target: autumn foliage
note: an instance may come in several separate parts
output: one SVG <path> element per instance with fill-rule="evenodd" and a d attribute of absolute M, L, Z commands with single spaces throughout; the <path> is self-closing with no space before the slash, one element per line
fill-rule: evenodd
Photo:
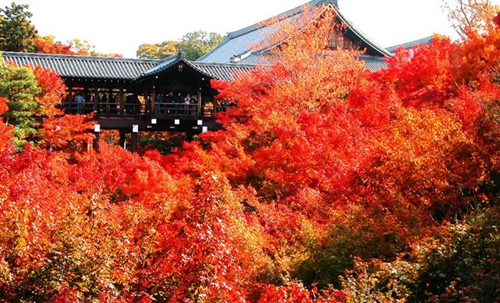
<path fill-rule="evenodd" d="M 46 118 L 39 131 L 39 140 L 19 151 L 13 144 L 12 126 L 0 123 L 0 302 L 263 302 L 498 302 L 500 240 L 496 228 L 500 222 L 498 211 L 500 96 L 498 65 L 500 34 L 496 26 L 480 34 L 470 31 L 468 38 L 458 42 L 436 35 L 430 44 L 403 49 L 387 60 L 387 69 L 369 72 L 358 58 L 361 52 L 330 48 L 328 43 L 336 13 L 323 7 L 310 12 L 316 23 L 278 46 L 271 42 L 269 64 L 236 82 L 212 81 L 220 97 L 238 105 L 218 117 L 225 129 L 205 134 L 166 155 L 154 150 L 137 154 L 101 141 L 98 152 L 89 148 L 93 139 L 91 118 L 83 115 L 57 117 L 56 103 L 63 89 L 61 80 L 49 71 L 33 69 L 42 92 L 34 96 Z M 9 111 L 6 97 L 0 95 L 0 112 Z M 280 34 L 290 35 L 291 31 L 284 25 Z"/>

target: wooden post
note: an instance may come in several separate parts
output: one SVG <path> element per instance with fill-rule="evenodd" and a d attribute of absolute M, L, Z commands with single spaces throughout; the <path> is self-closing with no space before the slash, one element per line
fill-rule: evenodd
<path fill-rule="evenodd" d="M 199 117 L 202 113 L 202 96 L 201 89 L 202 91 L 201 84 L 198 80 L 197 100 L 198 104 L 197 105 L 197 113 Z"/>
<path fill-rule="evenodd" d="M 153 79 L 153 85 L 151 93 L 151 113 L 156 113 L 155 107 L 157 106 L 155 104 L 156 96 L 155 83 Z"/>
<path fill-rule="evenodd" d="M 125 112 L 124 103 L 125 91 L 123 87 L 123 85 L 120 89 L 119 98 L 119 104 L 120 108 L 119 113 L 124 114 Z"/>
<path fill-rule="evenodd" d="M 67 109 L 69 114 L 74 114 L 72 110 L 73 104 L 73 91 L 72 87 L 69 87 L 68 95 L 67 97 L 68 105 L 67 103 L 68 108 Z"/>
<path fill-rule="evenodd" d="M 138 127 L 139 129 L 138 125 L 134 125 L 132 126 L 131 143 L 131 152 L 136 152 L 137 150 L 137 145 Z"/>
<path fill-rule="evenodd" d="M 99 151 L 99 147 L 100 131 L 100 126 L 99 124 L 95 124 L 94 126 L 94 130 L 95 136 L 93 143 L 93 149 L 98 152 Z"/>
<path fill-rule="evenodd" d="M 156 103 L 155 105 L 156 94 L 154 90 L 151 94 L 150 99 L 151 97 L 151 110 L 150 108 L 151 113 L 155 113 L 156 111 Z"/>
<path fill-rule="evenodd" d="M 121 129 L 119 131 L 119 144 L 122 148 L 126 148 L 125 144 L 125 140 L 126 134 L 125 130 Z"/>
<path fill-rule="evenodd" d="M 93 87 L 94 92 L 93 95 L 94 100 L 93 109 L 94 111 L 99 112 L 99 100 L 98 89 L 96 84 L 94 84 Z"/>

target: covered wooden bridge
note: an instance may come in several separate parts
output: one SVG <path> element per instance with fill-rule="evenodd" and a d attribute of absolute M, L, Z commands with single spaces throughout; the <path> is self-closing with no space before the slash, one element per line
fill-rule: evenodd
<path fill-rule="evenodd" d="M 118 130 L 123 141 L 127 132 L 132 134 L 132 150 L 136 149 L 138 131 L 153 131 L 183 132 L 191 136 L 210 130 L 216 130 L 220 127 L 215 120 L 215 114 L 228 106 L 214 98 L 217 93 L 210 85 L 210 79 L 233 80 L 250 72 L 256 66 L 215 63 L 194 62 L 186 60 L 182 52 L 163 60 L 132 59 L 100 57 L 42 54 L 10 52 L 3 52 L 2 56 L 5 62 L 11 62 L 19 66 L 38 66 L 56 71 L 66 83 L 67 91 L 61 103 L 61 108 L 67 113 L 86 113 L 95 112 L 96 128 L 97 133 L 104 129 Z"/>

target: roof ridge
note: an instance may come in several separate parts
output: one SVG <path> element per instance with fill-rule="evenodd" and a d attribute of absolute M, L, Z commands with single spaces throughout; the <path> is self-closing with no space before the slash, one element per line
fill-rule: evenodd
<path fill-rule="evenodd" d="M 313 0 L 300 5 L 295 7 L 277 15 L 266 19 L 254 24 L 233 32 L 229 32 L 227 38 L 234 38 L 262 28 L 283 20 L 294 16 L 303 12 L 304 7 L 308 5 L 313 6 L 320 6 L 323 4 L 328 4 L 336 6 L 338 9 L 338 0 Z"/>
<path fill-rule="evenodd" d="M 233 67 L 237 66 L 244 67 L 255 67 L 255 64 L 250 64 L 244 63 L 235 65 L 234 63 L 218 62 L 206 62 L 194 61 L 190 61 L 191 66 L 192 65 L 199 66 L 216 66 Z"/>

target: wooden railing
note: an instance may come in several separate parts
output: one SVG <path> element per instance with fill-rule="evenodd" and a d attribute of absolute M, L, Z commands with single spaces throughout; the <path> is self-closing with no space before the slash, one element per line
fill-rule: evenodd
<path fill-rule="evenodd" d="M 136 116 L 141 115 L 164 116 L 195 117 L 214 117 L 217 112 L 225 111 L 228 108 L 225 106 L 214 106 L 211 102 L 201 106 L 194 104 L 168 103 L 159 103 L 155 104 L 154 110 L 146 104 L 138 103 L 124 103 L 120 104 L 108 103 L 102 103 L 94 104 L 88 103 L 80 105 L 74 102 L 70 104 L 66 103 L 61 105 L 61 107 L 66 113 L 75 114 L 87 114 L 95 111 L 97 115 L 110 116 Z"/>

